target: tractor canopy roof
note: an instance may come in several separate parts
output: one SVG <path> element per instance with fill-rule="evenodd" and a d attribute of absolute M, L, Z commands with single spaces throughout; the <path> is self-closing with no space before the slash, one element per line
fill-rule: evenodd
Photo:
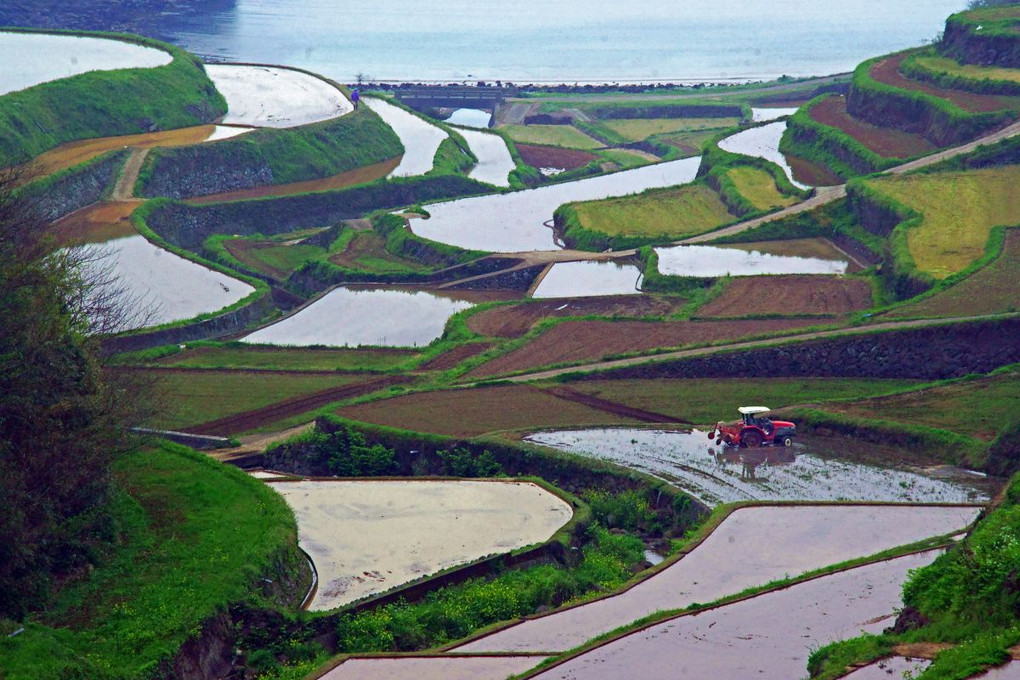
<path fill-rule="evenodd" d="M 747 415 L 751 415 L 769 412 L 771 409 L 767 407 L 761 406 L 746 406 L 742 407 L 739 407 L 738 410 L 741 414 Z"/>

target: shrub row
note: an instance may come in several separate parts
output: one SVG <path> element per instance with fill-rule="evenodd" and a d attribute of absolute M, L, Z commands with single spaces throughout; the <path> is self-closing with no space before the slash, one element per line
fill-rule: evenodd
<path fill-rule="evenodd" d="M 0 97 L 0 168 L 21 163 L 59 145 L 72 141 L 186 127 L 211 122 L 226 112 L 226 103 L 206 75 L 200 62 L 185 51 L 167 44 L 140 37 L 94 32 L 80 33 L 72 34 L 120 40 L 169 52 L 174 59 L 166 66 L 90 72 L 41 84 Z M 71 34 L 63 31 L 44 31 L 48 33 Z"/>

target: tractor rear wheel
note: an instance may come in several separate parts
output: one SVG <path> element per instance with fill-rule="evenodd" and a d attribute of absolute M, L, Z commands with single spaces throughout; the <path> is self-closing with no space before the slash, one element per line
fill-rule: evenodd
<path fill-rule="evenodd" d="M 743 433 L 741 438 L 744 445 L 749 448 L 759 448 L 762 444 L 762 435 L 758 432 L 754 430 L 748 430 Z"/>

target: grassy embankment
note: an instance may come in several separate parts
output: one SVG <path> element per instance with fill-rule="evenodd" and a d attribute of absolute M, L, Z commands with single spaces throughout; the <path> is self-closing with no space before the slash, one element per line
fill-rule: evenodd
<path fill-rule="evenodd" d="M 114 473 L 119 489 L 113 500 L 117 524 L 109 529 L 119 539 L 99 567 L 64 585 L 56 597 L 25 622 L 0 621 L 0 673 L 11 680 L 34 678 L 78 677 L 99 680 L 145 677 L 169 671 L 169 664 L 184 642 L 195 637 L 206 622 L 224 615 L 230 604 L 246 603 L 258 607 L 272 607 L 263 578 L 273 579 L 276 590 L 286 583 L 291 592 L 273 595 L 282 603 L 294 607 L 304 594 L 304 562 L 297 550 L 295 517 L 280 496 L 245 474 L 178 446 L 166 445 L 125 454 L 115 462 Z M 6 635 L 23 626 L 26 630 L 13 638 Z"/>
<path fill-rule="evenodd" d="M 167 51 L 174 57 L 171 63 L 161 67 L 90 72 L 38 85 L 0 97 L 0 167 L 23 163 L 61 144 L 78 140 L 188 127 L 211 122 L 226 112 L 226 103 L 206 75 L 197 59 L 176 47 L 146 38 L 100 33 L 84 33 L 91 36 L 117 39 Z"/>
<path fill-rule="evenodd" d="M 932 564 L 912 572 L 903 590 L 906 618 L 901 615 L 901 631 L 861 637 L 830 644 L 815 651 L 808 660 L 811 678 L 826 680 L 843 676 L 849 666 L 894 654 L 895 645 L 905 643 L 949 643 L 950 647 L 936 654 L 933 664 L 915 677 L 919 680 L 963 680 L 974 677 L 987 668 L 1010 661 L 1008 648 L 1020 641 L 1020 591 L 1016 587 L 1016 566 L 1020 559 L 1020 477 L 1014 477 L 1006 491 L 1001 505 L 982 518 L 964 540 L 952 546 Z"/>

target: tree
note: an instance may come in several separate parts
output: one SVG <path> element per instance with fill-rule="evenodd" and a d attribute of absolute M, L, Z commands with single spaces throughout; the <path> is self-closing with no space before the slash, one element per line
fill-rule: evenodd
<path fill-rule="evenodd" d="M 95 560 L 115 533 L 108 502 L 112 491 L 110 464 L 123 445 L 124 425 L 138 415 L 134 410 L 141 402 L 132 385 L 109 379 L 98 357 L 97 335 L 124 322 L 115 300 L 116 291 L 93 250 L 56 247 L 35 202 L 18 189 L 25 183 L 14 171 L 0 171 L 0 500 L 0 616 L 21 616 L 33 603 L 44 602 L 54 581 L 68 577 Z"/>

